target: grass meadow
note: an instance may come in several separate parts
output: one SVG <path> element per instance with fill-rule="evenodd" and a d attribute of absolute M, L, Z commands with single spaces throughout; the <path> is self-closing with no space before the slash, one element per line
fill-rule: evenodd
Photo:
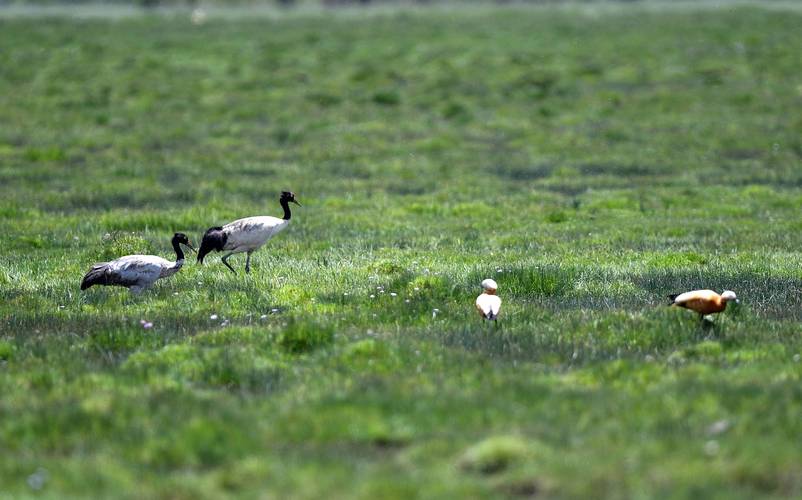
<path fill-rule="evenodd" d="M 774 498 L 802 496 L 802 218 L 802 10 L 748 6 L 628 6 L 440 7 L 214 16 L 194 26 L 186 13 L 76 18 L 65 16 L 0 17 L 0 498 L 476 498 L 538 496 L 544 498 Z M 137 252 L 174 258 L 168 242 L 174 231 L 186 232 L 196 245 L 205 228 L 249 215 L 281 215 L 277 194 L 286 188 L 297 193 L 291 226 L 254 255 L 251 275 L 243 275 L 244 255 L 233 257 L 234 277 L 214 254 L 136 297 L 119 288 L 78 289 L 90 264 Z M 666 294 L 695 288 L 734 289 L 742 302 L 703 326 L 694 313 L 666 307 Z M 471 305 L 485 276 L 496 279 L 504 305 L 498 326 L 482 324 Z"/>

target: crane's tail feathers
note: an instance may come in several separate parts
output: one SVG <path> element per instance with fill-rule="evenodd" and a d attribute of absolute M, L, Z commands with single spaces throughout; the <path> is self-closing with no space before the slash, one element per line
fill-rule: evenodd
<path fill-rule="evenodd" d="M 668 295 L 667 296 L 669 300 L 670 300 L 669 305 L 674 305 L 675 303 L 675 299 L 681 294 L 670 294 Z"/>
<path fill-rule="evenodd" d="M 81 290 L 85 290 L 94 285 L 104 285 L 108 284 L 108 277 L 106 273 L 107 269 L 107 264 L 105 263 L 94 265 L 87 273 L 84 277 L 81 283 Z"/>
<path fill-rule="evenodd" d="M 212 251 L 222 251 L 227 240 L 227 236 L 222 227 L 212 227 L 207 230 L 203 236 L 200 247 L 197 253 L 197 262 L 202 264 L 205 256 Z"/>

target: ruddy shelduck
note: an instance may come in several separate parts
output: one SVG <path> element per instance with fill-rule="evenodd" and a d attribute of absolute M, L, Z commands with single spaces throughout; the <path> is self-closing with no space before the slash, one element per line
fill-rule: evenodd
<path fill-rule="evenodd" d="M 489 320 L 496 320 L 500 311 L 501 304 L 501 300 L 496 294 L 498 286 L 494 280 L 490 279 L 484 279 L 481 283 L 484 292 L 477 297 L 475 304 L 478 311 L 483 318 Z"/>
<path fill-rule="evenodd" d="M 681 307 L 692 310 L 698 313 L 701 318 L 708 314 L 719 313 L 725 310 L 727 303 L 731 301 L 738 302 L 735 292 L 727 290 L 720 295 L 712 290 L 705 289 L 703 290 L 696 290 L 674 295 L 668 296 L 671 301 L 671 305 Z"/>

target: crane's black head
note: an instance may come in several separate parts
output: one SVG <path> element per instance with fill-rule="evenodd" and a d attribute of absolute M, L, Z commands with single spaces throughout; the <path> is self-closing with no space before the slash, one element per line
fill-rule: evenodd
<path fill-rule="evenodd" d="M 287 191 L 282 191 L 280 201 L 283 202 L 290 202 L 294 203 L 299 206 L 301 206 L 301 204 L 295 199 L 295 195 L 293 192 Z"/>
<path fill-rule="evenodd" d="M 184 233 L 176 232 L 173 237 L 172 240 L 174 246 L 178 244 L 182 244 L 186 246 L 191 250 L 196 251 L 189 239 Z"/>

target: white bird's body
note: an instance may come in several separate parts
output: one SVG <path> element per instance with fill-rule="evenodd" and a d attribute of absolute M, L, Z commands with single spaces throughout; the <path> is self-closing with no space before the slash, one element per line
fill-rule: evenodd
<path fill-rule="evenodd" d="M 475 303 L 477 308 L 486 320 L 495 320 L 500 312 L 501 300 L 499 296 L 483 293 L 478 296 Z"/>
<path fill-rule="evenodd" d="M 291 221 L 271 216 L 255 216 L 236 220 L 221 227 L 227 236 L 227 238 L 222 250 L 227 250 L 233 253 L 252 252 L 264 245 L 268 240 L 284 229 L 289 225 Z"/>
<path fill-rule="evenodd" d="M 151 286 L 159 279 L 168 277 L 180 270 L 184 263 L 183 259 L 175 262 L 171 262 L 163 258 L 152 255 L 130 255 L 105 263 L 96 264 L 91 270 L 101 270 L 105 276 L 106 284 L 128 287 L 131 292 L 136 294 Z"/>
<path fill-rule="evenodd" d="M 227 260 L 234 254 L 247 253 L 245 270 L 250 273 L 250 259 L 253 252 L 263 246 L 267 241 L 287 227 L 290 223 L 291 213 L 289 207 L 290 202 L 300 205 L 295 199 L 293 192 L 283 191 L 279 201 L 284 211 L 284 218 L 269 216 L 255 216 L 239 219 L 219 227 L 209 228 L 204 235 L 198 255 L 198 262 L 202 263 L 205 256 L 212 251 L 224 251 L 229 252 L 223 256 L 222 261 L 231 271 L 235 272 Z"/>
<path fill-rule="evenodd" d="M 185 235 L 178 233 L 173 237 L 173 246 L 176 252 L 177 261 L 173 262 L 155 255 L 131 255 L 122 257 L 109 262 L 95 264 L 86 274 L 80 288 L 84 290 L 94 285 L 119 286 L 127 287 L 131 293 L 137 294 L 153 285 L 157 280 L 171 276 L 180 270 L 184 263 L 184 255 L 178 244 L 182 243 L 192 247 Z"/>

